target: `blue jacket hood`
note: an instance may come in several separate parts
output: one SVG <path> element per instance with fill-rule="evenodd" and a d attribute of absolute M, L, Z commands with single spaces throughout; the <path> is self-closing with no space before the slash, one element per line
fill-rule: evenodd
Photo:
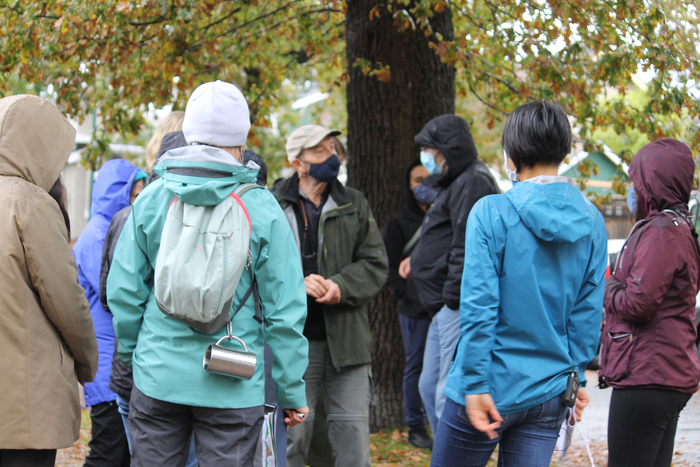
<path fill-rule="evenodd" d="M 119 159 L 107 161 L 99 171 L 97 176 L 94 181 L 92 194 L 91 217 L 100 215 L 109 220 L 120 210 L 130 205 L 130 194 L 132 185 L 134 181 L 142 178 L 146 178 L 146 174 L 131 163 L 125 160 Z"/>
<path fill-rule="evenodd" d="M 593 230 L 598 210 L 573 184 L 572 180 L 565 177 L 537 177 L 537 180 L 516 183 L 506 194 L 518 213 L 525 226 L 537 237 L 543 240 L 558 243 L 573 243 L 590 234 Z"/>

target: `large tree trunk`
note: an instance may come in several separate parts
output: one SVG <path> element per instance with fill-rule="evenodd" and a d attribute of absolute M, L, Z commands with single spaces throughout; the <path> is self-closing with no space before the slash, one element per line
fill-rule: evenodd
<path fill-rule="evenodd" d="M 347 0 L 346 39 L 350 80 L 347 87 L 348 131 L 348 184 L 360 190 L 366 195 L 380 229 L 390 216 L 404 206 L 402 186 L 403 170 L 420 152 L 412 139 L 432 117 L 455 112 L 455 72 L 453 68 L 442 63 L 429 45 L 429 39 L 420 28 L 401 29 L 385 6 L 387 2 L 372 0 Z M 404 425 L 402 387 L 404 354 L 394 299 L 385 288 L 369 306 L 370 323 L 373 330 L 373 370 L 376 399 L 371 418 L 372 430 Z M 454 36 L 451 14 L 448 7 L 441 13 L 436 13 L 430 20 L 433 31 L 438 32 L 448 41 Z M 390 79 L 384 83 L 375 76 L 364 75 L 359 67 L 353 66 L 357 59 L 364 59 L 375 64 L 390 65 Z M 370 12 L 377 4 L 380 16 L 370 21 Z"/>

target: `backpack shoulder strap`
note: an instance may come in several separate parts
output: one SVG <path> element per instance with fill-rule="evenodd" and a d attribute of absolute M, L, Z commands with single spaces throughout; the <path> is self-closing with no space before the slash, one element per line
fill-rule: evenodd
<path fill-rule="evenodd" d="M 252 189 L 258 188 L 263 189 L 263 187 L 253 183 L 241 183 L 234 189 L 233 194 L 235 194 L 240 197 L 241 196 L 248 191 Z"/>
<path fill-rule="evenodd" d="M 258 291 L 257 281 L 254 275 L 253 280 L 249 289 L 248 289 L 231 319 L 232 320 L 243 305 L 248 299 L 252 293 L 254 297 L 254 301 L 255 313 L 254 317 L 258 322 L 262 324 L 264 320 L 261 308 L 262 306 Z M 244 193 L 256 188 L 265 189 L 261 186 L 253 183 L 241 183 L 231 192 L 240 198 Z"/>
<path fill-rule="evenodd" d="M 264 320 L 261 309 L 262 304 L 259 296 L 256 277 L 253 275 L 253 281 L 241 300 L 238 306 L 234 312 L 230 320 L 231 324 L 237 314 L 249 298 L 252 293 L 254 297 L 254 302 L 255 312 L 254 319 L 262 324 Z"/>

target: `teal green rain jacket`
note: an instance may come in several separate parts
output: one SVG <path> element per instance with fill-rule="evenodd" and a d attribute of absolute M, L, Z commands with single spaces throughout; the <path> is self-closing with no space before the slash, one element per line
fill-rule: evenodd
<path fill-rule="evenodd" d="M 155 169 L 162 178 L 148 185 L 137 199 L 117 244 L 107 282 L 108 305 L 112 312 L 120 359 L 133 370 L 135 387 L 148 396 L 160 400 L 184 405 L 231 409 L 261 406 L 264 402 L 264 343 L 270 345 L 274 358 L 272 376 L 277 386 L 277 402 L 284 408 L 300 408 L 306 406 L 304 375 L 308 362 L 308 343 L 302 333 L 307 313 L 305 290 L 300 260 L 289 224 L 273 195 L 265 189 L 251 189 L 241 196 L 250 216 L 252 227 L 250 247 L 254 263 L 243 273 L 233 301 L 232 314 L 252 282 L 252 272 L 256 276 L 264 317 L 264 326 L 254 320 L 254 300 L 252 294 L 233 320 L 233 333 L 242 339 L 257 358 L 257 367 L 251 381 L 205 372 L 202 366 L 205 349 L 227 333 L 225 327 L 211 335 L 201 333 L 161 312 L 157 306 L 153 291 L 153 280 L 162 230 L 169 206 L 175 197 L 191 205 L 216 205 L 231 193 L 239 183 L 255 183 L 257 171 L 236 164 L 231 155 L 221 149 L 205 146 L 190 146 L 169 151 Z M 177 175 L 167 170 L 174 167 L 190 167 L 179 172 L 197 173 L 197 168 L 211 169 L 216 177 Z M 224 341 L 221 345 L 239 348 L 235 341 Z"/>
<path fill-rule="evenodd" d="M 569 374 L 577 366 L 581 382 L 585 382 L 584 370 L 596 354 L 600 337 L 607 256 L 607 237 L 602 214 L 567 178 L 544 176 L 515 184 L 506 194 L 487 196 L 475 204 L 467 222 L 465 260 L 462 280 L 460 310 L 461 338 L 447 382 L 445 394 L 458 404 L 465 405 L 464 395 L 490 393 L 501 415 L 512 414 L 532 408 L 564 392 Z"/>

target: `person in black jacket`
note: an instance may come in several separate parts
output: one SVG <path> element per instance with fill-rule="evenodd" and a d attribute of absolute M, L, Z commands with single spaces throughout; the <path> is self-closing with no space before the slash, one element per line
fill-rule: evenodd
<path fill-rule="evenodd" d="M 415 143 L 421 146 L 421 162 L 432 175 L 441 175 L 437 183 L 442 190 L 423 219 L 420 239 L 410 257 L 403 260 L 400 266 L 400 274 L 404 277 L 413 276 L 422 304 L 432 317 L 424 354 L 424 361 L 419 383 L 419 388 L 431 427 L 435 432 L 445 400 L 444 390 L 453 352 L 460 334 L 459 310 L 461 281 L 465 251 L 465 236 L 467 219 L 474 204 L 484 196 L 500 192 L 486 165 L 477 158 L 477 150 L 466 121 L 457 115 L 443 115 L 430 120 L 414 138 Z"/>
<path fill-rule="evenodd" d="M 432 448 L 433 441 L 426 429 L 426 417 L 418 386 L 419 379 L 423 365 L 423 357 L 430 321 L 430 316 L 423 306 L 411 278 L 403 279 L 398 272 L 402 258 L 410 256 L 420 236 L 420 227 L 429 204 L 435 199 L 437 191 L 423 185 L 422 181 L 430 175 L 417 159 L 407 167 L 404 173 L 404 193 L 406 206 L 391 217 L 385 226 L 383 236 L 389 262 L 389 271 L 386 283 L 389 289 L 398 299 L 397 308 L 404 346 L 406 363 L 404 373 L 403 389 L 405 417 L 409 428 L 408 443 L 421 448 Z"/>
<path fill-rule="evenodd" d="M 107 289 L 106 285 L 109 271 L 117 242 L 131 212 L 131 206 L 127 206 L 115 214 L 110 223 L 105 239 L 102 255 L 99 289 L 100 301 L 104 310 L 110 312 L 107 302 Z M 115 346 L 113 354 L 109 388 L 117 394 L 117 405 L 123 420 L 130 452 L 131 450 L 131 440 L 127 423 L 130 397 L 133 386 L 133 379 L 132 372 L 122 363 L 117 354 L 117 339 L 115 339 Z M 154 165 L 158 163 L 158 159 L 169 150 L 187 145 L 182 130 L 165 134 L 162 139 Z M 188 457 L 186 467 L 197 467 L 198 463 L 195 455 L 193 445 L 194 439 L 193 437 Z M 149 184 L 156 180 L 158 177 L 153 170 L 148 179 Z"/>

